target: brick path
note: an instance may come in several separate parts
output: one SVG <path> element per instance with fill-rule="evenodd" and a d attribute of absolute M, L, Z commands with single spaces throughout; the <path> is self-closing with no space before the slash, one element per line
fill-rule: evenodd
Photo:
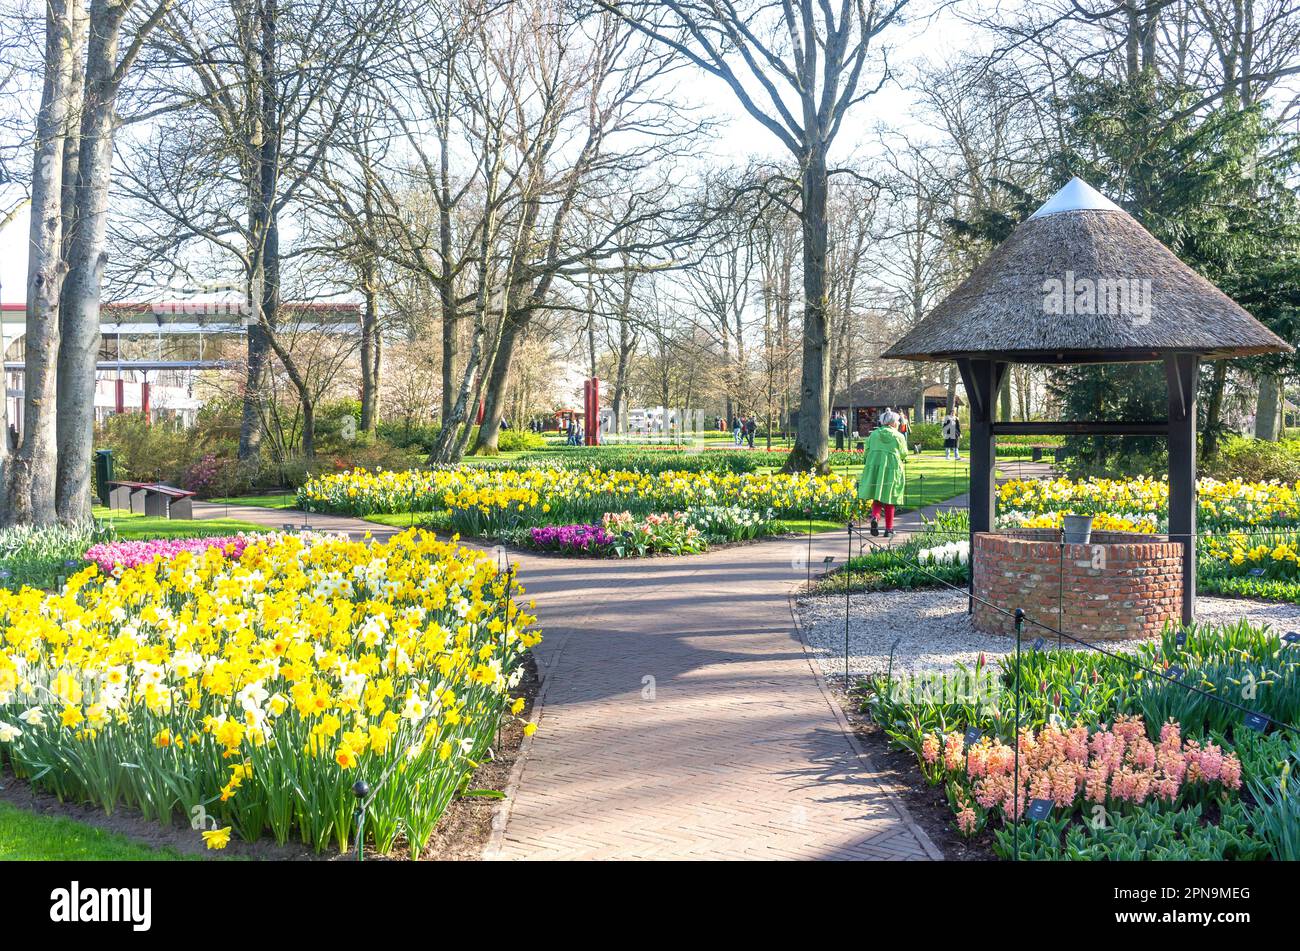
<path fill-rule="evenodd" d="M 806 537 L 777 539 L 686 557 L 624 561 L 568 559 L 516 553 L 521 579 L 537 604 L 545 639 L 536 651 L 544 678 L 539 726 L 504 818 L 484 857 L 498 859 L 778 859 L 922 859 L 942 857 L 860 755 L 795 632 L 788 595 L 828 553 L 843 561 L 848 539 L 840 532 L 815 536 L 810 551 Z M 386 536 L 395 530 L 350 518 L 312 515 L 310 527 Z M 303 521 L 303 513 L 231 506 L 228 516 L 271 526 Z M 226 516 L 225 506 L 196 504 L 195 518 Z M 900 531 L 917 518 L 900 515 Z"/>
<path fill-rule="evenodd" d="M 806 541 L 772 540 L 691 557 L 622 561 L 593 561 L 521 556 L 520 575 L 537 602 L 546 638 L 538 652 L 545 678 L 541 719 L 502 833 L 496 836 L 487 857 L 507 859 L 768 858 L 938 859 L 938 850 L 913 826 L 894 794 L 882 787 L 845 733 L 794 632 L 787 593 L 805 576 Z M 844 552 L 846 537 L 840 532 L 815 539 L 812 554 L 818 567 L 824 553 Z"/>

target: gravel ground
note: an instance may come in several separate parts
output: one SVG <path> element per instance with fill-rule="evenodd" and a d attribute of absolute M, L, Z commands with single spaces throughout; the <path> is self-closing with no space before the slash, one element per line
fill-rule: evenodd
<path fill-rule="evenodd" d="M 859 593 L 852 595 L 849 634 L 849 668 L 857 675 L 883 674 L 888 669 L 890 650 L 895 641 L 893 667 L 895 674 L 953 669 L 957 663 L 972 667 L 982 651 L 989 659 L 1014 652 L 1014 638 L 977 632 L 971 625 L 964 593 L 942 590 L 938 591 L 896 591 Z M 843 594 L 802 598 L 797 603 L 798 620 L 804 636 L 827 676 L 844 676 L 845 604 Z M 1300 605 L 1233 599 L 1203 597 L 1198 600 L 1198 618 L 1211 623 L 1247 619 L 1256 624 L 1268 624 L 1283 630 L 1300 629 Z M 1136 641 L 1106 642 L 1107 649 L 1123 649 Z"/>

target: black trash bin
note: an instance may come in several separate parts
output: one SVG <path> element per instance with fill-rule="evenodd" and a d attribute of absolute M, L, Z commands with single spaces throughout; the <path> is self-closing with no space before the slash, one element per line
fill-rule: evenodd
<path fill-rule="evenodd" d="M 95 452 L 95 479 L 96 491 L 101 505 L 105 507 L 110 506 L 111 483 L 114 479 L 114 458 L 112 449 L 100 449 Z"/>

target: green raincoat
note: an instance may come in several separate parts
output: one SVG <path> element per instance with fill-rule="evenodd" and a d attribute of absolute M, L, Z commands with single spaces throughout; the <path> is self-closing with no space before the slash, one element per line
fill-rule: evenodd
<path fill-rule="evenodd" d="M 859 480 L 857 494 L 860 499 L 892 505 L 901 504 L 904 496 L 907 447 L 905 437 L 891 427 L 880 426 L 872 432 L 866 444 L 865 465 Z"/>

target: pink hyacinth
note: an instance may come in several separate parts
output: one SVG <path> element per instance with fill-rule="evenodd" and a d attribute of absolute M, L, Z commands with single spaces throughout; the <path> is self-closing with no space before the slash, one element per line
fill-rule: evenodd
<path fill-rule="evenodd" d="M 937 737 L 933 734 L 927 733 L 923 739 L 921 752 L 922 756 L 926 763 L 932 765 L 938 760 L 939 754 L 939 743 Z"/>
<path fill-rule="evenodd" d="M 142 541 L 126 541 L 99 543 L 90 547 L 85 553 L 85 559 L 94 562 L 103 574 L 115 574 L 123 570 L 150 563 L 161 558 L 171 559 L 182 552 L 189 552 L 200 555 L 210 549 L 215 549 L 229 558 L 239 559 L 252 539 L 243 535 L 179 539 L 158 539 Z"/>
<path fill-rule="evenodd" d="M 944 745 L 944 765 L 949 770 L 958 770 L 964 763 L 964 737 L 960 734 L 953 732 L 946 735 Z"/>
<path fill-rule="evenodd" d="M 1036 732 L 1024 729 L 1018 737 L 1021 796 L 1027 791 L 1029 799 L 1049 799 L 1065 809 L 1076 805 L 1081 795 L 1085 804 L 1127 803 L 1138 805 L 1154 800 L 1176 804 L 1185 786 L 1218 784 L 1223 790 L 1235 790 L 1241 787 L 1241 763 L 1235 755 L 1210 742 L 1183 741 L 1178 723 L 1164 724 L 1159 744 L 1149 741 L 1142 718 L 1121 716 L 1110 728 L 1104 727 L 1089 735 L 1087 727 L 1077 726 L 1065 731 L 1049 725 Z M 969 749 L 964 770 L 949 753 L 957 747 L 944 742 L 944 767 L 969 782 L 969 793 L 983 809 L 1001 808 L 1004 818 L 1012 818 L 1017 807 L 1012 774 L 1016 766 L 1015 750 L 1001 740 L 985 737 Z M 932 765 L 939 759 L 940 739 L 930 736 L 922 753 Z"/>
<path fill-rule="evenodd" d="M 957 815 L 957 822 L 959 830 L 965 836 L 969 837 L 975 833 L 977 826 L 977 816 L 968 804 L 963 804 L 963 806 Z"/>

